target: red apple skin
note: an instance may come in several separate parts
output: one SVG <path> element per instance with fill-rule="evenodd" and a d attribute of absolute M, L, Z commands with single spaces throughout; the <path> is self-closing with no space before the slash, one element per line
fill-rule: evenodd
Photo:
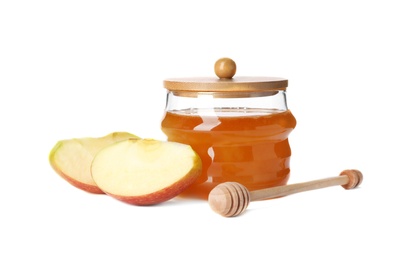
<path fill-rule="evenodd" d="M 170 186 L 155 192 L 139 196 L 132 196 L 134 197 L 126 196 L 121 196 L 113 194 L 106 192 L 105 193 L 114 198 L 123 202 L 134 205 L 141 206 L 153 205 L 161 203 L 169 200 L 177 196 L 192 184 L 194 183 L 201 173 L 202 165 L 201 161 L 198 156 L 195 160 L 193 169 L 184 177 L 175 183 Z"/>
<path fill-rule="evenodd" d="M 56 173 L 66 181 L 75 187 L 79 189 L 90 193 L 97 194 L 105 194 L 103 191 L 96 186 L 87 184 L 76 180 L 70 177 L 62 171 L 54 164 L 54 160 L 55 152 L 61 144 L 59 141 L 51 151 L 49 155 L 49 161 L 52 168 Z"/>
<path fill-rule="evenodd" d="M 54 157 L 57 150 L 62 144 L 62 140 L 56 143 L 56 144 L 52 149 L 49 155 L 49 161 L 52 168 L 58 175 L 73 186 L 79 189 L 89 193 L 96 194 L 105 194 L 105 192 L 101 190 L 98 186 L 85 183 L 79 181 L 71 177 L 65 173 L 57 167 L 54 162 L 55 162 Z M 135 135 L 129 133 L 123 132 L 113 132 L 108 135 L 98 138 L 104 138 L 108 136 L 112 136 L 112 138 L 116 138 L 123 134 L 127 135 L 127 138 L 132 138 L 136 139 L 140 138 Z"/>
<path fill-rule="evenodd" d="M 52 168 L 54 169 L 56 173 L 69 183 L 75 187 L 89 193 L 98 194 L 105 194 L 103 191 L 96 186 L 86 184 L 78 181 L 70 177 L 59 170 L 51 164 Z"/>

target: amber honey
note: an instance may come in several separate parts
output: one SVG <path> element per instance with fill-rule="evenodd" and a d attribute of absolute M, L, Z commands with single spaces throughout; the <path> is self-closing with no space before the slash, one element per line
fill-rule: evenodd
<path fill-rule="evenodd" d="M 244 109 L 232 109 L 216 109 L 204 111 L 199 109 L 191 109 L 165 112 L 162 124 L 162 130 L 167 136 L 169 141 L 173 141 L 188 144 L 198 153 L 202 160 L 203 166 L 202 174 L 196 182 L 181 195 L 207 199 L 210 190 L 220 183 L 228 181 L 240 182 L 250 190 L 254 190 L 286 184 L 290 174 L 290 162 L 291 150 L 288 141 L 288 135 L 296 127 L 296 121 L 290 110 Z"/>

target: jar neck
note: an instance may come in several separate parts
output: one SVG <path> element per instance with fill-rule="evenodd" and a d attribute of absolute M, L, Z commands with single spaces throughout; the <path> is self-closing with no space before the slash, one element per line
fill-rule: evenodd
<path fill-rule="evenodd" d="M 165 111 L 175 112 L 198 109 L 208 109 L 227 110 L 225 111 L 248 109 L 248 110 L 265 111 L 269 113 L 274 112 L 282 112 L 287 110 L 286 90 L 278 90 L 280 91 L 275 91 L 260 93 L 252 92 L 232 93 L 220 92 L 178 92 L 168 91 L 167 96 Z"/>

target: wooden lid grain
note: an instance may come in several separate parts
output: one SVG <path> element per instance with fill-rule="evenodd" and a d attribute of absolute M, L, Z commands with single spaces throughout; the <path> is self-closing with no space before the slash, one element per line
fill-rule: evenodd
<path fill-rule="evenodd" d="M 164 80 L 164 87 L 170 91 L 203 92 L 268 92 L 281 90 L 285 90 L 288 85 L 288 80 L 286 79 L 275 77 L 234 77 L 236 70 L 236 65 L 234 61 L 228 58 L 220 58 L 215 64 L 214 69 L 218 78 L 208 77 L 178 78 L 173 78 Z"/>

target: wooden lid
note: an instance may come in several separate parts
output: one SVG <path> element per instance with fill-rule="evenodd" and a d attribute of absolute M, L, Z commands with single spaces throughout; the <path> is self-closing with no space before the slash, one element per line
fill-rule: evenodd
<path fill-rule="evenodd" d="M 228 58 L 220 58 L 215 64 L 214 69 L 218 78 L 208 77 L 182 78 L 173 78 L 164 80 L 164 87 L 170 91 L 179 92 L 177 91 L 196 92 L 270 92 L 287 89 L 288 81 L 287 79 L 272 77 L 234 77 L 236 70 L 236 65 L 234 61 Z"/>

